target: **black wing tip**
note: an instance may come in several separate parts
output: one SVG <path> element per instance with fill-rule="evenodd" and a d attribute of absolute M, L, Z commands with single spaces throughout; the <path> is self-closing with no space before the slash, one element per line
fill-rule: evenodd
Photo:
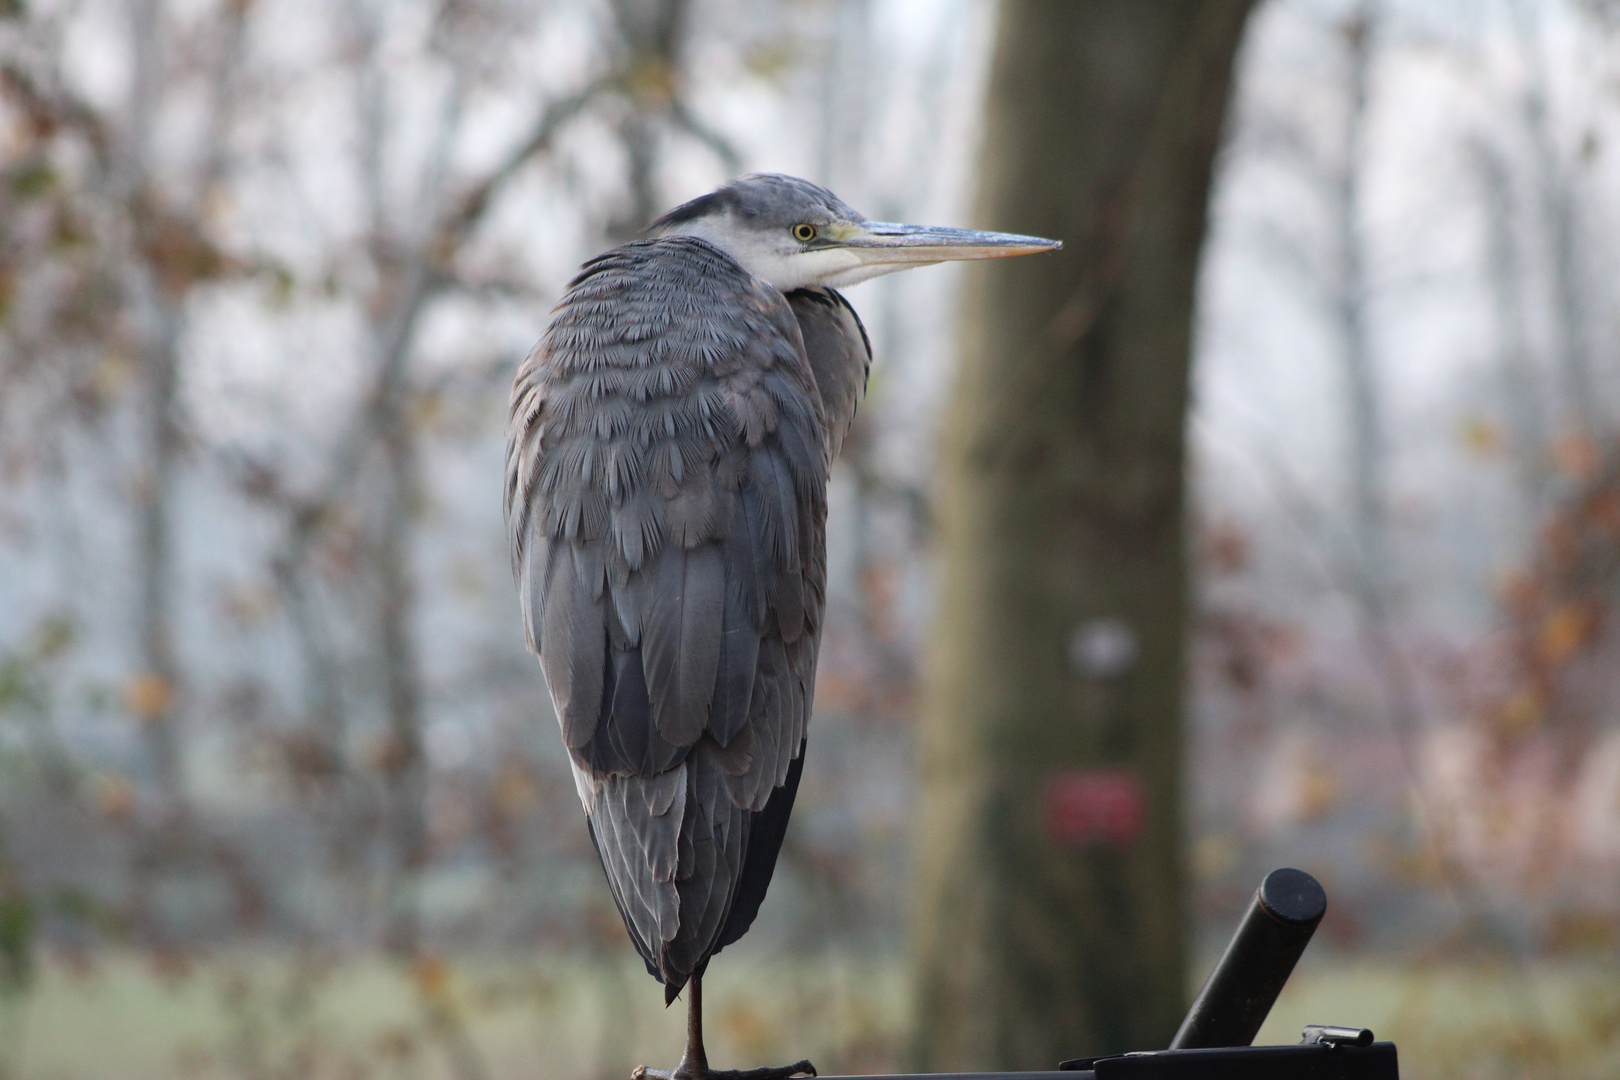
<path fill-rule="evenodd" d="M 764 809 L 753 814 L 744 863 L 733 902 L 712 954 L 737 941 L 747 933 L 755 919 L 764 900 L 778 859 L 802 774 L 806 742 L 801 740 L 798 755 L 792 759 L 784 784 L 773 791 Z"/>

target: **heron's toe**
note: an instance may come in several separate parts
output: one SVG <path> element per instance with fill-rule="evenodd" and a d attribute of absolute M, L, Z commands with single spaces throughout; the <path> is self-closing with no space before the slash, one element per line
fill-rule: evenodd
<path fill-rule="evenodd" d="M 817 1077 L 817 1072 L 810 1060 L 802 1060 L 792 1065 L 773 1067 L 763 1067 L 745 1070 L 711 1070 L 708 1075 L 708 1080 L 788 1080 L 793 1077 Z"/>

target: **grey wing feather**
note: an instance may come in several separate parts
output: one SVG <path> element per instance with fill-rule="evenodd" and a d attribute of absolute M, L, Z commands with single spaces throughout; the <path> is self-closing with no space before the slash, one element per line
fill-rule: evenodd
<path fill-rule="evenodd" d="M 685 763 L 655 777 L 613 776 L 598 783 L 589 817 L 596 846 L 612 889 L 631 935 L 644 958 L 657 958 L 680 933 L 680 904 L 676 880 L 681 833 L 688 807 L 688 769 Z"/>
<path fill-rule="evenodd" d="M 681 869 L 677 882 L 682 916 L 680 929 L 667 962 L 673 971 L 688 974 L 696 970 L 714 951 L 729 911 L 744 862 L 753 815 L 730 798 L 720 760 L 721 750 L 711 742 L 700 746 L 689 765 L 693 779 L 687 794 L 691 827 L 683 831 Z"/>
<path fill-rule="evenodd" d="M 573 565 L 576 552 L 569 546 L 555 548 L 555 558 L 570 564 L 553 573 L 551 563 L 535 569 L 545 583 L 540 634 L 531 635 L 542 642 L 540 656 L 566 744 L 572 750 L 583 746 L 596 732 L 601 705 L 601 684 L 606 638 L 601 605 L 589 595 Z M 543 559 L 551 544 L 536 545 L 533 552 Z"/>
<path fill-rule="evenodd" d="M 709 731 L 722 747 L 729 746 L 748 720 L 765 616 L 764 594 L 759 586 L 750 531 L 739 515 L 726 537 L 722 547 L 725 573 L 725 601 L 716 670 L 716 684 L 712 701 Z"/>
<path fill-rule="evenodd" d="M 806 584 L 800 571 L 798 515 L 791 489 L 777 456 L 766 450 L 753 454 L 748 486 L 741 496 L 741 510 L 751 533 L 757 573 L 763 563 L 767 603 L 775 612 L 778 631 L 784 640 L 796 641 L 804 630 Z"/>
<path fill-rule="evenodd" d="M 692 238 L 633 243 L 596 259 L 573 281 L 542 341 L 521 366 L 514 389 L 507 461 L 506 509 L 526 633 L 542 662 L 603 868 L 638 951 L 672 992 L 717 949 L 746 863 L 759 892 L 774 862 L 781 822 L 772 824 L 770 853 L 751 851 L 750 829 L 801 751 L 814 672 L 825 580 L 825 483 L 831 447 L 796 308 L 715 248 Z"/>
<path fill-rule="evenodd" d="M 689 550 L 665 544 L 636 584 L 645 621 L 641 644 L 654 725 L 665 739 L 677 745 L 692 745 L 708 726 L 718 666 L 725 596 L 725 572 L 719 543 L 707 543 Z"/>

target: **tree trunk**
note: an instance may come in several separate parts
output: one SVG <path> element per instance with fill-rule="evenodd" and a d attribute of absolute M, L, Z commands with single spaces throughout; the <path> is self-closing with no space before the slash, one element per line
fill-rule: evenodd
<path fill-rule="evenodd" d="M 142 669 L 129 686 L 129 703 L 139 717 L 160 802 L 159 827 L 168 825 L 183 811 L 183 768 L 176 705 L 179 666 L 174 644 L 176 577 L 173 523 L 181 433 L 175 414 L 179 372 L 179 340 L 184 302 L 183 289 L 164 284 L 164 267 L 145 250 L 129 260 L 126 272 L 127 301 L 133 313 L 140 359 L 142 470 L 135 496 L 138 653 Z M 136 0 L 130 11 L 134 65 L 127 134 L 116 184 L 120 200 L 133 210 L 150 181 L 151 127 L 164 77 L 162 24 L 165 13 L 162 0 Z"/>
<path fill-rule="evenodd" d="M 1551 487 L 1549 439 L 1533 355 L 1528 345 L 1527 323 L 1522 292 L 1522 259 L 1515 230 L 1518 222 L 1509 164 L 1498 150 L 1482 142 L 1473 153 L 1486 209 L 1485 218 L 1487 261 L 1497 342 L 1495 359 L 1502 411 L 1508 420 L 1509 445 L 1517 476 L 1521 506 L 1519 516 L 1533 530 L 1544 518 Z"/>
<path fill-rule="evenodd" d="M 1586 326 L 1585 278 L 1582 272 L 1576 178 L 1561 159 L 1555 140 L 1555 122 L 1549 111 L 1549 85 L 1539 13 L 1534 5 L 1514 4 L 1513 11 L 1528 72 L 1528 85 L 1522 104 L 1525 123 L 1531 137 L 1544 218 L 1551 251 L 1557 355 L 1564 399 L 1563 436 L 1585 444 L 1603 434 L 1608 422 L 1595 391 Z"/>
<path fill-rule="evenodd" d="M 179 665 L 174 645 L 173 617 L 177 584 L 173 535 L 173 520 L 181 435 L 175 415 L 179 364 L 178 343 L 181 315 L 178 298 L 160 296 L 150 268 L 138 267 L 133 273 L 145 276 L 147 336 L 141 351 L 143 386 L 143 470 L 134 500 L 137 514 L 138 636 L 142 671 L 132 688 L 131 700 L 140 718 L 162 807 L 161 817 L 166 823 L 182 810 L 184 795 L 175 695 L 179 680 Z"/>
<path fill-rule="evenodd" d="M 1368 84 L 1380 14 L 1374 0 L 1363 0 L 1342 27 L 1347 63 L 1346 113 L 1340 167 L 1334 178 L 1339 260 L 1335 301 L 1335 314 L 1342 347 L 1349 435 L 1348 443 L 1351 510 L 1352 561 L 1355 595 L 1365 623 L 1373 623 L 1386 618 L 1392 572 L 1385 510 L 1383 397 L 1369 335 L 1366 244 L 1361 221 L 1365 137 L 1368 118 Z"/>
<path fill-rule="evenodd" d="M 427 861 L 427 764 L 424 756 L 421 662 L 411 625 L 415 609 L 415 577 L 411 564 L 416 508 L 421 496 L 416 437 L 398 400 L 404 393 L 396 389 L 392 404 L 382 410 L 378 434 L 385 455 L 387 480 L 377 546 L 378 602 L 378 635 L 389 735 L 383 770 L 388 799 L 387 824 L 393 861 L 389 878 L 384 944 L 395 956 L 414 960 L 420 949 L 420 878 Z"/>
<path fill-rule="evenodd" d="M 942 586 L 922 747 L 923 821 L 919 862 L 917 1066 L 930 1070 L 1051 1068 L 1063 1057 L 1167 1045 L 1186 1002 L 1184 879 L 1181 854 L 1183 644 L 1187 609 L 1183 511 L 1184 435 L 1193 298 L 1212 170 L 1236 48 L 1252 1 L 1003 0 L 988 98 L 978 218 L 983 226 L 1062 238 L 1063 252 L 990 265 L 969 275 L 960 377 L 947 421 L 941 513 Z"/>

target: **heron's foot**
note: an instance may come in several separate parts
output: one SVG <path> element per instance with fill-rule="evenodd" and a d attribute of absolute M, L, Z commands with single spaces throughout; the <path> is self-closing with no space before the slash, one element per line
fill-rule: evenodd
<path fill-rule="evenodd" d="M 745 1070 L 711 1070 L 708 1075 L 708 1080 L 788 1080 L 793 1077 L 817 1077 L 817 1071 L 809 1060 L 802 1060 L 791 1065 L 772 1067 L 761 1067 Z"/>
<path fill-rule="evenodd" d="M 694 1070 L 684 1065 L 673 1070 L 651 1069 L 645 1066 L 638 1066 L 632 1073 L 632 1080 L 788 1080 L 793 1077 L 817 1077 L 817 1071 L 810 1061 L 802 1060 L 792 1065 L 772 1067 L 762 1067 L 744 1070 L 716 1070 L 710 1069 Z"/>

